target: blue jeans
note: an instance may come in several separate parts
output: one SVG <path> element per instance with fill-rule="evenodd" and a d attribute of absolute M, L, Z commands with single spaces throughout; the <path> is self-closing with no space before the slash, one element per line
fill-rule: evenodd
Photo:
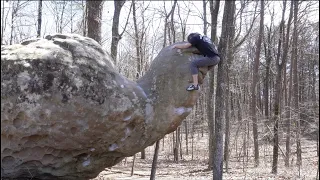
<path fill-rule="evenodd" d="M 198 68 L 203 67 L 215 66 L 216 65 L 220 62 L 220 57 L 218 56 L 211 57 L 203 56 L 205 57 L 201 57 L 192 61 L 190 66 L 191 70 L 191 74 L 193 75 L 198 74 Z"/>

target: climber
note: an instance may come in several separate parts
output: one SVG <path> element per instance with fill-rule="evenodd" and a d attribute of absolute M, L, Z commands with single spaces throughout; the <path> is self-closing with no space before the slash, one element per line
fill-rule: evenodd
<path fill-rule="evenodd" d="M 190 33 L 188 37 L 188 42 L 186 42 L 182 44 L 177 44 L 172 46 L 172 49 L 176 48 L 181 49 L 185 49 L 191 47 L 191 46 L 196 47 L 203 56 L 196 59 L 191 62 L 191 67 L 190 65 L 193 82 L 193 83 L 187 87 L 186 91 L 198 90 L 200 86 L 199 87 L 198 80 L 198 68 L 203 67 L 213 66 L 217 65 L 220 61 L 220 56 L 217 50 L 215 45 L 211 40 L 211 39 L 206 36 L 202 35 L 198 33 Z"/>

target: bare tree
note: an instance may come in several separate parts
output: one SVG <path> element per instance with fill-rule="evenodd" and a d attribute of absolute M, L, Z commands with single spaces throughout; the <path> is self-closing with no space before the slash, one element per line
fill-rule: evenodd
<path fill-rule="evenodd" d="M 95 40 L 99 43 L 101 43 L 101 24 L 103 5 L 103 1 L 101 0 L 92 1 L 90 0 L 86 0 L 87 16 L 87 28 L 88 26 L 87 36 Z"/>
<path fill-rule="evenodd" d="M 7 25 L 8 18 L 9 14 L 9 7 L 5 7 L 6 2 L 4 1 L 2 1 L 1 10 L 2 11 L 1 14 L 1 45 L 4 44 L 4 35 Z"/>
<path fill-rule="evenodd" d="M 67 8 L 68 1 L 64 0 L 62 1 L 51 1 L 50 3 L 52 7 L 51 8 L 52 14 L 54 18 L 56 31 L 58 33 L 63 33 L 63 30 L 66 25 L 66 15 L 67 11 L 66 6 Z"/>
<path fill-rule="evenodd" d="M 225 68 L 227 59 L 226 59 L 229 48 L 228 44 L 232 43 L 233 39 L 230 38 L 230 33 L 232 33 L 233 24 L 234 24 L 235 5 L 235 1 L 226 1 L 225 4 L 223 17 L 222 24 L 222 29 L 221 38 L 218 49 L 221 55 L 221 59 L 222 59 L 218 65 L 217 82 L 216 96 L 215 107 L 216 105 L 215 114 L 215 128 L 214 143 L 215 141 L 213 152 L 214 150 L 213 159 L 213 179 L 218 180 L 222 180 L 223 166 L 223 138 L 224 130 L 223 126 L 224 122 L 224 114 L 225 106 L 224 102 L 225 90 Z"/>
<path fill-rule="evenodd" d="M 175 13 L 172 11 L 174 11 L 177 1 L 175 0 L 173 5 L 169 13 L 167 15 L 165 5 L 165 0 L 164 3 L 164 14 L 165 18 L 164 25 L 164 36 L 163 47 L 165 47 L 167 43 L 167 28 L 169 29 L 171 28 L 168 28 L 168 18 L 172 15 L 170 14 Z"/>
<path fill-rule="evenodd" d="M 173 25 L 175 25 L 174 21 L 175 23 L 174 18 L 174 13 L 177 2 L 177 0 L 174 0 L 174 3 L 172 7 L 171 20 L 170 25 L 171 25 L 170 29 L 171 27 L 172 39 L 172 43 L 175 43 L 176 39 L 176 35 L 175 26 Z"/>
<path fill-rule="evenodd" d="M 283 68 L 284 68 L 286 63 L 288 50 L 289 40 L 289 36 L 290 28 L 292 17 L 292 11 L 293 7 L 291 2 L 291 6 L 290 11 L 287 28 L 287 32 L 285 34 L 284 29 L 285 22 L 284 17 L 287 3 L 286 0 L 282 3 L 284 3 L 284 7 L 282 13 L 282 20 L 280 24 L 280 30 L 278 43 L 278 47 L 276 61 L 277 72 L 274 96 L 274 118 L 273 116 L 274 123 L 273 152 L 273 154 L 272 173 L 277 174 L 278 161 L 279 141 L 279 123 L 281 95 L 281 90 L 282 84 L 281 86 Z M 281 51 L 283 51 L 283 54 L 280 63 Z M 283 42 L 284 40 L 283 45 L 282 44 L 282 40 Z"/>
<path fill-rule="evenodd" d="M 209 158 L 208 169 L 212 169 L 213 167 L 213 160 L 214 150 L 213 152 L 215 142 L 214 141 L 214 128 L 215 130 L 214 123 L 215 123 L 214 118 L 214 108 L 213 104 L 214 94 L 214 72 L 212 69 L 208 74 L 208 82 L 209 80 L 208 87 L 207 108 L 208 127 L 209 131 Z M 210 0 L 209 3 L 210 3 L 211 21 L 211 40 L 215 43 L 217 43 L 216 33 L 217 25 L 217 21 L 220 4 L 220 0 L 216 0 L 214 4 L 213 1 L 214 0 Z"/>
<path fill-rule="evenodd" d="M 112 32 L 111 49 L 111 57 L 113 58 L 115 66 L 116 64 L 117 66 L 117 58 L 118 44 L 121 38 L 122 34 L 120 35 L 118 31 L 119 31 L 119 19 L 121 11 L 122 8 L 125 2 L 125 0 L 114 0 L 114 12 L 112 26 Z M 131 8 L 130 6 L 130 10 L 131 12 Z M 129 12 L 129 14 L 128 17 L 130 14 Z"/>
<path fill-rule="evenodd" d="M 257 101 L 256 94 L 256 90 L 257 82 L 259 81 L 258 74 L 259 76 L 258 70 L 260 62 L 260 54 L 262 38 L 264 33 L 264 0 L 260 0 L 260 25 L 258 39 L 256 43 L 256 49 L 253 68 L 254 66 L 252 83 L 251 90 L 251 108 L 250 106 L 251 112 L 250 110 L 253 123 L 253 130 L 254 148 L 255 166 L 256 168 L 259 164 L 259 154 L 258 135 L 258 126 L 257 122 L 256 105 L 256 99 Z"/>
<path fill-rule="evenodd" d="M 86 5 L 85 6 L 84 0 L 81 0 L 81 4 L 83 9 L 85 9 L 83 12 L 82 19 L 82 24 L 83 36 L 87 36 L 88 32 L 87 31 L 87 19 L 88 21 L 87 15 L 88 13 L 86 9 Z"/>
<path fill-rule="evenodd" d="M 137 11 L 136 6 L 135 0 L 132 0 L 133 10 L 133 15 L 134 29 L 135 39 L 134 37 L 135 41 L 136 55 L 136 59 L 137 71 L 136 76 L 137 80 L 140 76 L 140 75 L 142 68 L 141 69 L 142 63 L 141 54 L 139 53 L 141 53 L 140 49 L 141 47 L 139 39 L 139 34 L 137 21 L 136 12 Z"/>
<path fill-rule="evenodd" d="M 11 23 L 10 36 L 9 43 L 10 45 L 13 44 L 14 36 L 14 32 L 16 28 L 15 22 L 16 22 L 17 17 L 22 9 L 26 7 L 28 4 L 27 0 L 26 2 L 20 1 L 12 1 L 11 18 Z"/>
<path fill-rule="evenodd" d="M 178 9 L 178 16 L 180 21 L 180 25 L 182 36 L 182 41 L 184 41 L 186 37 L 186 23 L 188 19 L 190 13 L 190 9 L 189 8 L 185 19 L 182 19 L 180 11 L 180 3 L 177 3 Z"/>
<path fill-rule="evenodd" d="M 202 0 L 203 4 L 203 31 L 204 35 L 207 35 L 207 17 L 206 13 L 207 13 L 206 9 L 206 5 L 207 1 L 206 0 Z"/>
<path fill-rule="evenodd" d="M 225 65 L 225 80 L 226 86 L 224 99 L 225 103 L 225 132 L 224 151 L 224 160 L 227 173 L 228 172 L 229 166 L 229 159 L 230 155 L 229 151 L 230 135 L 230 89 L 230 74 L 231 70 L 230 68 L 232 64 L 233 63 L 235 50 L 234 46 L 235 40 L 234 42 L 235 34 L 235 26 L 231 26 L 228 31 L 229 35 L 230 42 L 228 42 L 227 46 L 228 52 L 226 56 L 227 61 Z"/>
<path fill-rule="evenodd" d="M 158 156 L 159 148 L 159 144 L 160 140 L 159 139 L 156 143 L 155 148 L 153 159 L 151 171 L 150 180 L 155 180 L 155 177 L 157 165 Z"/>
<path fill-rule="evenodd" d="M 41 35 L 41 30 L 42 16 L 42 0 L 39 0 L 38 5 L 38 24 L 37 33 L 37 37 L 40 37 Z"/>
<path fill-rule="evenodd" d="M 297 164 L 299 168 L 299 177 L 300 175 L 300 168 L 302 164 L 301 149 L 300 130 L 301 129 L 300 124 L 300 120 L 297 114 L 298 114 L 299 110 L 299 94 L 298 85 L 299 87 L 298 80 L 298 72 L 297 67 L 298 67 L 297 63 L 298 49 L 298 34 L 297 30 L 298 24 L 298 11 L 299 11 L 298 7 L 299 1 L 294 1 L 292 0 L 292 1 L 294 8 L 293 13 L 294 11 L 294 18 L 293 23 L 294 21 L 293 34 L 293 46 L 292 44 L 293 49 L 292 54 L 293 62 L 292 67 L 293 65 L 293 104 L 296 121 L 296 130 L 297 158 Z"/>
<path fill-rule="evenodd" d="M 272 25 L 269 26 L 271 27 L 266 27 L 267 32 L 266 35 L 267 37 L 264 38 L 264 48 L 266 60 L 265 71 L 265 75 L 263 92 L 264 100 L 264 114 L 267 120 L 266 122 L 270 121 L 269 120 L 269 98 L 269 93 L 270 75 L 270 66 L 272 58 L 272 50 L 271 37 L 271 33 Z M 271 18 L 271 22 L 273 22 L 274 16 L 274 12 L 272 12 Z"/>

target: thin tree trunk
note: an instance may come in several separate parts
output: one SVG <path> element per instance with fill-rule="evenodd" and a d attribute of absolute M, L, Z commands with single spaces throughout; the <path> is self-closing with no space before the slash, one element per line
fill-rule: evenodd
<path fill-rule="evenodd" d="M 160 140 L 159 139 L 156 143 L 154 154 L 153 159 L 151 171 L 150 180 L 155 180 L 155 176 L 157 167 L 158 154 L 159 150 L 159 144 Z"/>
<path fill-rule="evenodd" d="M 286 138 L 286 147 L 285 162 L 285 166 L 288 167 L 289 167 L 290 152 L 291 151 L 290 146 L 291 126 L 291 111 L 290 107 L 291 103 L 292 87 L 292 68 L 293 58 L 291 58 L 290 74 L 289 85 L 289 89 L 288 87 L 289 93 L 288 99 L 285 94 L 285 99 L 286 119 L 286 129 L 287 133 Z M 288 50 L 289 48 L 289 39 L 290 27 L 292 19 L 293 3 L 291 0 L 291 5 L 288 23 L 287 26 L 287 31 L 284 46 L 284 51 L 283 60 L 284 65 L 285 67 L 286 66 Z M 286 68 L 284 67 L 283 69 L 284 77 L 285 81 L 284 82 L 284 88 L 286 88 Z"/>
<path fill-rule="evenodd" d="M 180 155 L 180 159 L 183 159 L 182 143 L 183 139 L 181 138 L 183 138 L 181 133 L 181 129 L 179 126 L 179 133 L 178 131 L 179 137 L 179 145 Z"/>
<path fill-rule="evenodd" d="M 317 140 L 317 150 L 318 164 L 317 172 L 316 179 L 319 180 L 319 167 L 320 169 L 319 162 L 319 125 L 318 123 L 318 127 Z"/>
<path fill-rule="evenodd" d="M 63 4 L 60 18 L 60 24 L 57 26 L 59 27 L 58 32 L 61 33 L 62 33 L 63 29 L 63 25 L 64 15 L 66 4 L 66 0 L 63 0 Z"/>
<path fill-rule="evenodd" d="M 73 1 L 71 1 L 70 4 L 70 15 L 71 13 L 70 20 L 70 33 L 73 33 L 73 15 L 74 17 L 73 10 Z"/>
<path fill-rule="evenodd" d="M 192 126 L 191 139 L 191 155 L 192 153 L 191 158 L 192 156 L 191 160 L 194 160 L 194 128 L 195 124 L 193 122 Z"/>
<path fill-rule="evenodd" d="M 171 20 L 171 24 L 170 22 L 171 26 L 171 30 L 173 43 L 177 42 L 176 41 L 176 37 L 174 23 L 174 13 L 177 2 L 177 0 L 174 0 L 174 3 L 172 7 Z"/>
<path fill-rule="evenodd" d="M 83 28 L 82 26 L 83 30 L 82 28 L 83 32 L 83 36 L 87 36 L 87 17 L 88 11 L 87 13 L 88 9 L 86 7 L 85 3 L 84 5 L 84 0 L 81 0 L 82 6 L 84 8 L 82 20 Z"/>
<path fill-rule="evenodd" d="M 167 27 L 168 29 L 169 30 L 171 29 L 169 28 L 168 27 L 168 18 L 172 15 L 170 14 L 174 12 L 173 11 L 175 8 L 177 1 L 178 0 L 175 0 L 173 5 L 169 13 L 167 14 L 166 14 L 164 26 L 164 38 L 163 47 L 165 47 L 167 43 Z M 164 10 L 165 8 L 165 0 L 164 2 Z M 169 36 L 171 35 L 169 34 L 168 34 Z"/>
<path fill-rule="evenodd" d="M 288 2 L 284 1 L 284 7 L 282 13 L 282 20 L 280 26 L 280 35 L 278 44 L 278 48 L 276 61 L 277 71 L 276 82 L 275 86 L 274 105 L 274 135 L 273 158 L 272 169 L 272 173 L 277 174 L 278 161 L 279 139 L 278 133 L 279 131 L 279 126 L 281 99 L 281 94 L 282 90 L 281 80 L 283 69 L 285 66 L 287 57 L 289 40 L 290 25 L 291 23 L 293 6 L 291 1 L 291 5 L 289 17 L 287 28 L 286 37 L 284 35 L 284 17 L 287 3 Z M 283 52 L 281 63 L 280 62 L 281 51 L 284 51 Z M 282 44 L 282 40 L 284 41 L 283 44 L 283 49 L 281 50 Z"/>
<path fill-rule="evenodd" d="M 42 0 L 39 0 L 38 5 L 38 19 L 37 23 L 38 21 L 37 35 L 38 39 L 41 35 L 41 30 L 42 16 Z"/>
<path fill-rule="evenodd" d="M 133 160 L 131 170 L 131 176 L 133 176 L 134 172 L 134 168 L 136 156 L 136 153 L 133 157 Z"/>
<path fill-rule="evenodd" d="M 180 12 L 180 8 L 179 4 L 177 4 L 178 8 L 178 14 L 180 22 L 182 37 L 182 41 L 184 41 L 186 36 L 186 21 L 188 18 L 190 12 L 189 10 L 186 16 L 186 19 L 184 20 L 182 20 Z"/>
<path fill-rule="evenodd" d="M 284 6 L 282 14 L 282 20 L 280 24 L 280 31 L 279 36 L 278 49 L 276 61 L 277 73 L 276 78 L 276 82 L 274 96 L 274 110 L 273 108 L 274 114 L 274 118 L 273 116 L 274 123 L 273 148 L 273 155 L 272 172 L 273 174 L 277 174 L 278 160 L 278 147 L 279 143 L 278 130 L 278 125 L 280 110 L 280 104 L 281 80 L 281 65 L 279 65 L 280 52 L 281 50 L 282 40 L 284 25 L 284 14 L 286 7 L 286 1 L 284 1 Z"/>
<path fill-rule="evenodd" d="M 226 172 L 228 172 L 229 164 L 228 165 L 229 159 L 229 152 L 230 134 L 230 111 L 229 106 L 230 98 L 230 94 L 229 87 L 230 89 L 229 80 L 229 68 L 226 68 L 226 85 L 225 102 L 225 109 L 226 107 L 225 116 L 225 129 L 224 154 L 224 160 L 225 164 Z M 228 60 L 230 60 L 229 57 Z"/>
<path fill-rule="evenodd" d="M 162 151 L 164 151 L 164 144 L 165 140 L 164 142 L 165 137 L 165 135 L 162 140 Z"/>
<path fill-rule="evenodd" d="M 297 30 L 298 22 L 298 1 L 294 1 L 290 3 L 293 3 L 294 5 L 294 16 L 293 39 L 293 46 L 292 44 L 293 49 L 292 53 L 293 63 L 293 105 L 295 114 L 296 122 L 296 130 L 297 158 L 297 164 L 299 168 L 302 164 L 301 149 L 300 130 L 300 120 L 298 115 L 299 113 L 299 99 L 298 86 L 299 88 L 298 81 L 298 72 L 297 67 L 298 67 L 297 63 L 298 49 L 298 34 Z"/>
<path fill-rule="evenodd" d="M 253 123 L 253 129 L 254 149 L 254 154 L 255 162 L 254 166 L 256 167 L 259 166 L 259 154 L 258 135 L 257 115 L 256 112 L 256 104 L 257 100 L 256 93 L 256 87 L 259 80 L 258 75 L 259 75 L 258 68 L 259 70 L 260 58 L 260 54 L 262 39 L 262 37 L 264 33 L 264 0 L 260 0 L 260 23 L 259 34 L 258 39 L 256 43 L 256 49 L 254 63 L 253 67 L 254 67 L 253 73 L 253 77 L 251 89 L 251 107 L 250 105 L 251 112 L 250 110 Z"/>
<path fill-rule="evenodd" d="M 179 140 L 179 131 L 180 127 L 179 126 L 175 132 L 176 134 L 175 138 L 174 153 L 174 162 L 178 162 L 179 160 L 179 143 L 180 145 Z"/>
<path fill-rule="evenodd" d="M 209 158 L 208 169 L 213 169 L 213 152 L 215 142 L 214 141 L 214 133 L 215 125 L 214 127 L 215 122 L 214 117 L 214 104 L 213 106 L 214 98 L 214 69 L 212 69 L 208 74 L 208 82 L 209 80 L 208 86 L 207 105 L 207 116 L 208 120 L 209 138 Z M 216 0 L 214 6 L 213 4 L 213 0 L 210 0 L 209 3 L 210 3 L 211 21 L 211 40 L 215 43 L 217 43 L 216 32 L 217 24 L 217 20 L 220 4 L 220 0 Z"/>
<path fill-rule="evenodd" d="M 271 27 L 270 27 L 267 33 L 267 41 L 268 42 L 264 41 L 265 54 L 266 58 L 266 71 L 264 83 L 264 88 L 263 92 L 264 96 L 264 109 L 265 107 L 264 113 L 266 120 L 266 125 L 270 125 L 269 123 L 270 119 L 269 108 L 269 93 L 270 75 L 270 66 L 272 58 L 271 51 Z M 273 20 L 272 18 L 271 20 Z M 272 17 L 273 19 L 273 16 Z"/>
<path fill-rule="evenodd" d="M 217 22 L 219 21 L 217 21 L 220 5 L 220 0 L 209 0 L 211 16 L 211 40 L 216 43 L 218 43 L 217 40 L 216 33 L 217 35 Z M 216 3 L 213 3 L 214 2 Z"/>
<path fill-rule="evenodd" d="M 139 35 L 137 22 L 135 1 L 136 0 L 132 0 L 133 10 L 133 16 L 134 28 L 135 40 L 136 56 L 137 71 L 136 72 L 136 78 L 137 80 L 140 76 L 141 70 L 142 69 L 141 66 L 142 66 L 141 63 L 140 46 Z"/>
<path fill-rule="evenodd" d="M 14 1 L 13 4 L 11 16 L 11 24 L 10 39 L 9 44 L 12 45 L 13 39 L 14 24 L 15 16 L 17 12 L 15 11 L 17 11 L 17 7 L 15 7 Z M 19 3 L 19 2 L 20 1 L 16 2 Z M 18 4 L 17 5 L 18 7 Z"/>
<path fill-rule="evenodd" d="M 189 155 L 188 148 L 188 127 L 186 119 L 184 122 L 185 126 L 185 134 L 186 148 L 186 155 Z"/>
<path fill-rule="evenodd" d="M 112 31 L 111 48 L 111 56 L 113 59 L 115 65 L 117 65 L 117 60 L 118 44 L 121 38 L 118 31 L 119 31 L 119 19 L 121 11 L 122 8 L 125 2 L 125 0 L 114 0 L 114 12 L 112 26 Z"/>
<path fill-rule="evenodd" d="M 206 12 L 207 14 L 206 9 L 206 0 L 202 0 L 203 4 L 203 22 L 204 20 L 203 25 L 203 31 L 204 35 L 207 35 L 207 19 Z"/>
<path fill-rule="evenodd" d="M 226 57 L 230 50 L 228 44 L 232 43 L 233 39 L 230 38 L 231 36 L 234 21 L 235 5 L 235 1 L 225 1 L 224 13 L 223 17 L 222 26 L 221 40 L 220 40 L 218 49 L 221 55 L 221 59 L 222 59 L 218 65 L 217 82 L 216 96 L 215 107 L 216 105 L 215 114 L 215 130 L 214 141 L 215 143 L 213 151 L 213 179 L 218 180 L 222 180 L 223 168 L 223 142 L 224 126 L 223 128 L 225 118 L 224 116 L 225 106 L 224 102 L 225 92 L 225 73 L 227 60 Z"/>
<path fill-rule="evenodd" d="M 3 45 L 3 41 L 4 33 L 6 25 L 6 21 L 7 19 L 4 14 L 5 10 L 4 5 L 5 7 L 5 1 L 2 1 L 2 5 L 1 6 L 2 10 L 1 17 L 2 18 L 1 23 L 1 45 Z"/>
<path fill-rule="evenodd" d="M 293 58 L 291 58 L 290 69 L 289 85 L 288 89 L 289 93 L 286 106 L 287 110 L 286 111 L 286 117 L 287 121 L 286 125 L 287 129 L 286 140 L 286 148 L 285 165 L 287 167 L 289 167 L 289 162 L 291 150 L 290 146 L 292 145 L 290 144 L 291 138 L 291 108 L 292 90 L 292 70 Z"/>

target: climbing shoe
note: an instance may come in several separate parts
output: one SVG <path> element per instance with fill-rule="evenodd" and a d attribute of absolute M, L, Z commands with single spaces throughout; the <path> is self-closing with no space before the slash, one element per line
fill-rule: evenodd
<path fill-rule="evenodd" d="M 191 86 L 190 84 L 189 88 L 188 86 L 186 90 L 189 91 L 198 90 L 200 88 L 199 85 L 196 85 L 196 86 L 192 84 Z"/>

